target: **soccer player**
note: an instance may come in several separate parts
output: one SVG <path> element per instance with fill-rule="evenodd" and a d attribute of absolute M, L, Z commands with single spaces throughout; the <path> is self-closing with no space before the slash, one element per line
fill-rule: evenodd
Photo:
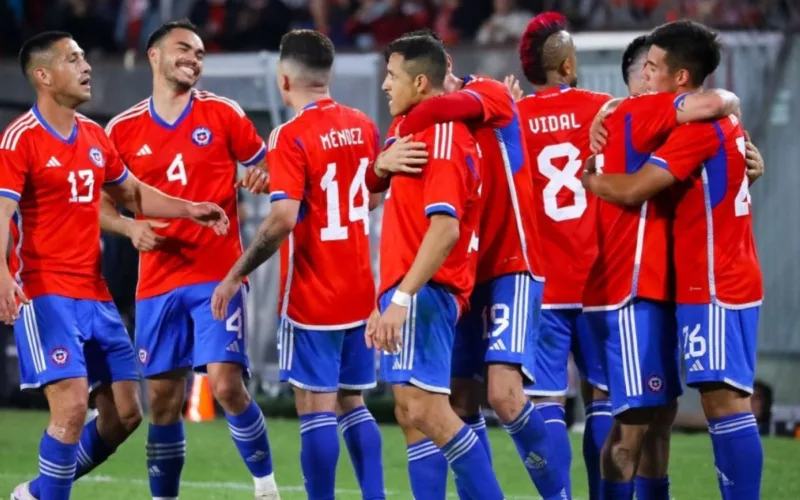
<path fill-rule="evenodd" d="M 513 439 L 529 474 L 544 498 L 562 498 L 565 486 L 552 455 L 554 450 L 547 432 L 544 415 L 533 411 L 535 406 L 526 399 L 523 386 L 533 382 L 536 337 L 543 284 L 539 260 L 531 173 L 514 100 L 503 83 L 484 77 L 469 76 L 463 79 L 453 76 L 449 64 L 444 88 L 453 92 L 422 102 L 413 108 L 398 126 L 397 137 L 420 132 L 437 123 L 458 121 L 470 123 L 482 154 L 483 172 L 481 190 L 482 203 L 492 209 L 482 211 L 479 233 L 484 243 L 479 249 L 476 287 L 471 297 L 470 309 L 459 322 L 454 351 L 451 400 L 456 411 L 472 426 L 490 453 L 488 438 L 480 409 L 484 375 L 486 379 L 488 401 Z"/>
<path fill-rule="evenodd" d="M 177 498 L 185 454 L 184 424 L 181 417 L 188 370 L 207 371 L 213 395 L 224 410 L 232 439 L 254 480 L 256 499 L 278 499 L 265 422 L 261 410 L 248 394 L 242 378 L 247 372 L 245 317 L 246 285 L 241 283 L 222 320 L 212 317 L 210 303 L 213 290 L 241 254 L 235 182 L 237 161 L 251 168 L 250 180 L 266 180 L 264 166 L 265 144 L 236 102 L 207 92 L 192 89 L 201 74 L 205 52 L 196 27 L 185 20 L 163 25 L 148 38 L 147 51 L 153 72 L 153 95 L 112 119 L 105 130 L 129 169 L 141 179 L 168 194 L 194 200 L 211 199 L 220 204 L 233 224 L 223 239 L 182 221 L 156 230 L 160 247 L 141 255 L 137 295 L 135 343 L 142 372 L 146 378 L 152 420 L 148 431 L 147 464 L 153 498 Z M 104 229 L 135 237 L 136 231 L 149 231 L 150 221 L 132 222 L 122 218 L 108 205 L 102 223 Z"/>
<path fill-rule="evenodd" d="M 566 485 L 570 484 L 571 449 L 565 419 L 564 407 L 568 385 L 568 357 L 571 350 L 582 377 L 586 416 L 583 449 L 589 480 L 591 498 L 598 498 L 600 478 L 599 455 L 612 421 L 602 356 L 602 344 L 589 330 L 581 310 L 583 286 L 597 251 L 594 216 L 596 199 L 581 186 L 580 178 L 584 161 L 592 154 L 589 148 L 589 128 L 595 116 L 611 96 L 575 88 L 578 80 L 576 49 L 567 27 L 567 20 L 560 13 L 548 12 L 536 16 L 529 24 L 521 39 L 520 55 L 523 72 L 534 88 L 534 93 L 520 100 L 518 105 L 534 174 L 535 209 L 541 243 L 541 255 L 546 283 L 542 306 L 541 330 L 537 347 L 535 374 L 536 384 L 526 388 L 526 393 L 534 397 L 537 409 L 543 414 L 554 446 L 554 458 Z"/>
<path fill-rule="evenodd" d="M 676 272 L 677 332 L 682 342 L 687 384 L 700 390 L 703 409 L 708 419 L 721 495 L 725 499 L 752 500 L 760 498 L 763 452 L 750 401 L 754 381 L 756 337 L 763 286 L 752 230 L 751 204 L 746 173 L 746 140 L 737 115 L 730 115 L 715 121 L 689 124 L 675 129 L 639 170 L 629 175 L 586 175 L 586 186 L 610 202 L 637 205 L 674 185 L 675 210 L 672 247 Z M 699 91 L 706 77 L 716 69 L 720 59 L 720 46 L 716 33 L 697 23 L 682 21 L 657 27 L 649 36 L 650 47 L 644 72 L 646 84 L 651 90 L 678 93 Z M 611 168 L 607 157 L 606 170 Z"/>
<path fill-rule="evenodd" d="M 214 315 L 222 320 L 241 280 L 281 248 L 280 355 L 280 379 L 292 385 L 301 425 L 301 465 L 309 500 L 333 499 L 339 448 L 337 418 L 350 454 L 364 499 L 385 499 L 381 451 L 381 436 L 375 420 L 365 406 L 361 391 L 376 386 L 375 350 L 366 346 L 365 325 L 375 303 L 375 286 L 370 263 L 369 226 L 370 195 L 365 184 L 365 174 L 377 155 L 379 140 L 377 127 L 361 112 L 334 102 L 328 94 L 335 51 L 330 40 L 314 30 L 295 30 L 282 37 L 278 67 L 278 85 L 285 104 L 298 112 L 294 119 L 276 128 L 269 137 L 268 160 L 271 171 L 271 210 L 252 243 L 217 288 L 211 301 Z"/>
<path fill-rule="evenodd" d="M 597 209 L 598 253 L 588 275 L 583 297 L 584 308 L 592 331 L 603 339 L 614 423 L 601 453 L 602 497 L 633 498 L 634 479 L 645 435 L 649 433 L 656 442 L 665 442 L 676 410 L 675 400 L 681 391 L 677 358 L 677 341 L 674 335 L 674 310 L 668 247 L 670 208 L 668 200 L 661 198 L 626 209 L 600 200 Z M 622 173 L 637 171 L 677 124 L 723 116 L 738 107 L 738 99 L 726 91 L 711 91 L 703 93 L 677 96 L 671 93 L 647 94 L 609 102 L 606 106 L 619 105 L 606 121 L 609 141 L 604 150 L 605 166 L 602 173 Z M 649 498 L 662 498 L 668 492 L 667 453 L 652 453 L 649 459 L 658 462 L 647 465 L 649 483 L 640 490 L 655 492 Z"/>
<path fill-rule="evenodd" d="M 101 189 L 132 211 L 159 218 L 189 218 L 223 235 L 229 222 L 221 208 L 211 203 L 196 204 L 167 196 L 137 180 L 126 168 L 100 126 L 74 110 L 91 98 L 91 69 L 81 49 L 67 32 L 44 32 L 26 41 L 20 53 L 20 65 L 38 95 L 35 106 L 9 125 L 0 139 L 0 225 L 10 227 L 13 252 L 9 261 L 0 263 L 0 321 L 14 325 L 23 389 L 42 389 L 50 407 L 50 420 L 39 446 L 39 478 L 18 486 L 10 497 L 14 500 L 68 500 L 73 481 L 106 460 L 141 422 L 137 368 L 132 345 L 101 275 L 99 209 Z M 84 426 L 91 388 L 99 415 Z M 0 231 L 0 247 L 8 248 L 9 231 Z"/>
<path fill-rule="evenodd" d="M 367 327 L 368 340 L 384 351 L 381 361 L 381 376 L 392 384 L 398 412 L 427 439 L 408 444 L 410 478 L 414 497 L 420 500 L 444 498 L 444 491 L 427 488 L 426 475 L 430 472 L 419 458 L 438 453 L 438 447 L 472 499 L 502 499 L 503 495 L 492 470 L 489 457 L 474 431 L 456 415 L 449 403 L 451 362 L 456 325 L 461 311 L 466 310 L 474 284 L 478 250 L 477 232 L 480 215 L 480 161 L 475 143 L 464 124 L 450 122 L 431 126 L 413 136 L 413 140 L 427 144 L 429 156 L 428 164 L 421 174 L 393 175 L 387 183 L 387 172 L 373 168 L 368 171 L 367 181 L 371 191 L 379 191 L 390 184 L 385 203 L 381 247 L 381 279 L 378 306 Z M 419 103 L 443 94 L 447 69 L 447 56 L 440 42 L 426 36 L 412 36 L 395 40 L 386 48 L 387 75 L 382 86 L 389 96 L 390 113 L 395 117 L 406 114 Z"/>

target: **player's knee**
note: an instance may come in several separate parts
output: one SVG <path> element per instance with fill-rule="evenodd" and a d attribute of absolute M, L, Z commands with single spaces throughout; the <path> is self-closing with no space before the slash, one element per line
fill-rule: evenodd
<path fill-rule="evenodd" d="M 460 417 L 466 417 L 474 415 L 480 412 L 481 403 L 484 395 L 484 391 L 481 382 L 471 379 L 455 378 L 451 380 L 451 388 L 450 403 L 454 411 Z"/>
<path fill-rule="evenodd" d="M 722 383 L 709 383 L 704 384 L 700 387 L 701 401 L 706 417 L 710 419 L 716 419 L 740 413 L 752 412 L 752 408 L 749 394 Z"/>
<path fill-rule="evenodd" d="M 141 406 L 137 400 L 137 404 L 131 405 L 123 410 L 119 414 L 119 424 L 122 430 L 128 435 L 132 434 L 140 425 L 143 419 L 143 414 Z"/>
<path fill-rule="evenodd" d="M 211 379 L 211 388 L 214 398 L 227 410 L 237 413 L 237 410 L 243 411 L 249 403 L 249 396 L 240 377 L 216 377 Z"/>
<path fill-rule="evenodd" d="M 422 397 L 416 397 L 410 399 L 407 403 L 406 415 L 409 426 L 416 429 L 425 429 L 432 417 L 432 412 L 436 410 L 429 403 L 428 398 Z"/>
<path fill-rule="evenodd" d="M 519 414 L 527 403 L 527 399 L 524 394 L 521 384 L 509 384 L 507 380 L 501 381 L 490 381 L 487 394 L 488 402 L 500 419 L 505 422 L 513 421 Z"/>
<path fill-rule="evenodd" d="M 361 391 L 357 391 L 340 389 L 337 394 L 336 409 L 338 414 L 343 414 L 365 405 L 365 403 Z"/>

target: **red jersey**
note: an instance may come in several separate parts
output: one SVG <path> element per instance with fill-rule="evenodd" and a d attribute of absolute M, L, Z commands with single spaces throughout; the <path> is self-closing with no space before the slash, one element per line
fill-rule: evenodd
<path fill-rule="evenodd" d="M 518 105 L 524 127 L 527 149 L 534 169 L 533 182 L 535 201 L 534 207 L 540 239 L 542 261 L 546 283 L 543 300 L 543 308 L 578 308 L 582 306 L 584 284 L 597 252 L 595 224 L 596 197 L 584 189 L 581 183 L 582 167 L 586 159 L 592 154 L 589 145 L 589 129 L 595 116 L 603 105 L 613 97 L 607 94 L 577 89 L 565 85 L 539 91 L 521 100 Z"/>
<path fill-rule="evenodd" d="M 505 85 L 491 78 L 470 76 L 465 78 L 463 90 L 478 99 L 484 108 L 481 122 L 472 127 L 481 155 L 482 171 L 481 202 L 487 210 L 482 210 L 480 225 L 480 246 L 476 283 L 482 283 L 510 273 L 530 272 L 536 281 L 544 281 L 540 255 L 539 235 L 534 203 L 532 175 L 517 109 L 512 97 Z"/>
<path fill-rule="evenodd" d="M 100 125 L 78 114 L 70 137 L 64 138 L 51 128 L 35 107 L 10 124 L 0 140 L 0 195 L 19 202 L 11 224 L 12 256 L 9 270 L 22 285 L 25 295 L 30 298 L 50 294 L 77 299 L 112 300 L 101 272 L 99 209 L 102 185 L 122 183 L 129 173 Z"/>
<path fill-rule="evenodd" d="M 716 303 L 724 307 L 745 308 L 759 305 L 763 297 L 763 284 L 752 229 L 751 205 L 745 159 L 746 152 L 744 134 L 737 118 L 733 115 L 715 122 L 692 123 L 680 126 L 671 133 L 666 143 L 655 152 L 651 161 L 661 163 L 682 183 L 678 185 L 673 231 L 677 302 L 683 304 L 699 304 Z"/>
<path fill-rule="evenodd" d="M 163 246 L 153 251 L 141 253 L 137 298 L 143 299 L 160 295 L 180 287 L 223 279 L 242 253 L 238 215 L 238 205 L 236 189 L 237 161 L 246 166 L 255 165 L 265 157 L 265 146 L 251 122 L 235 102 L 208 92 L 193 90 L 187 108 L 171 126 L 158 116 L 150 99 L 143 101 L 112 119 L 105 129 L 128 167 L 141 181 L 169 195 L 197 202 L 209 201 L 218 204 L 226 213 L 230 221 L 229 232 L 223 236 L 216 235 L 212 230 L 185 219 L 168 221 L 170 226 L 156 231 L 167 239 Z"/>
<path fill-rule="evenodd" d="M 626 207 L 598 200 L 596 219 L 598 253 L 588 275 L 583 298 L 584 310 L 614 310 L 623 306 L 634 297 L 665 301 L 672 299 L 672 294 L 668 237 L 670 215 L 667 203 L 660 197 L 643 203 L 640 207 Z M 634 173 L 648 161 L 650 154 L 665 141 L 670 131 L 677 126 L 676 106 L 680 99 L 670 92 L 627 97 L 607 119 L 605 125 L 610 136 L 601 160 L 603 173 L 624 174 Z"/>
<path fill-rule="evenodd" d="M 371 268 L 369 236 L 369 194 L 365 182 L 366 169 L 371 167 L 380 148 L 377 126 L 360 111 L 338 104 L 330 99 L 324 99 L 309 105 L 292 120 L 275 129 L 270 136 L 268 158 L 271 174 L 271 201 L 290 199 L 302 201 L 297 224 L 281 249 L 281 289 L 283 293 L 279 306 L 281 315 L 304 329 L 344 329 L 364 324 L 375 305 L 375 284 Z"/>
<path fill-rule="evenodd" d="M 442 265 L 432 277 L 431 282 L 447 287 L 457 298 L 462 313 L 467 309 L 470 295 L 474 286 L 478 252 L 477 232 L 480 218 L 480 162 L 475 141 L 464 124 L 450 122 L 433 126 L 413 135 L 413 140 L 426 143 L 429 154 L 428 163 L 421 174 L 415 176 L 398 174 L 391 176 L 390 190 L 385 199 L 380 251 L 380 294 L 399 283 L 410 269 L 429 226 L 428 217 L 440 213 L 458 218 L 460 225 L 460 238 Z"/>

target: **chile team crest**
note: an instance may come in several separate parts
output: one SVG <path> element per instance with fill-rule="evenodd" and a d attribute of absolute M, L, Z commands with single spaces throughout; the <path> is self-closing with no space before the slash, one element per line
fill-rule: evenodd
<path fill-rule="evenodd" d="M 53 350 L 51 354 L 51 358 L 56 365 L 61 366 L 65 365 L 68 361 L 69 355 L 68 351 L 62 347 L 58 347 Z"/>
<path fill-rule="evenodd" d="M 198 146 L 204 146 L 208 145 L 211 141 L 212 137 L 211 131 L 207 128 L 202 126 L 195 129 L 192 133 L 192 141 Z"/>
<path fill-rule="evenodd" d="M 89 152 L 89 156 L 93 163 L 98 167 L 102 168 L 105 162 L 104 157 L 101 151 L 96 147 L 92 147 Z"/>

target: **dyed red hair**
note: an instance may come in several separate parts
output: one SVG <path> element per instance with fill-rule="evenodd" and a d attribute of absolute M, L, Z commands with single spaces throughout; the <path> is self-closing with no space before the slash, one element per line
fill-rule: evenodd
<path fill-rule="evenodd" d="M 522 68 L 527 80 L 533 84 L 541 85 L 546 83 L 546 72 L 543 66 L 542 53 L 544 43 L 553 34 L 569 28 L 566 17 L 557 12 L 543 12 L 532 19 L 528 25 L 520 40 L 519 51 Z"/>

